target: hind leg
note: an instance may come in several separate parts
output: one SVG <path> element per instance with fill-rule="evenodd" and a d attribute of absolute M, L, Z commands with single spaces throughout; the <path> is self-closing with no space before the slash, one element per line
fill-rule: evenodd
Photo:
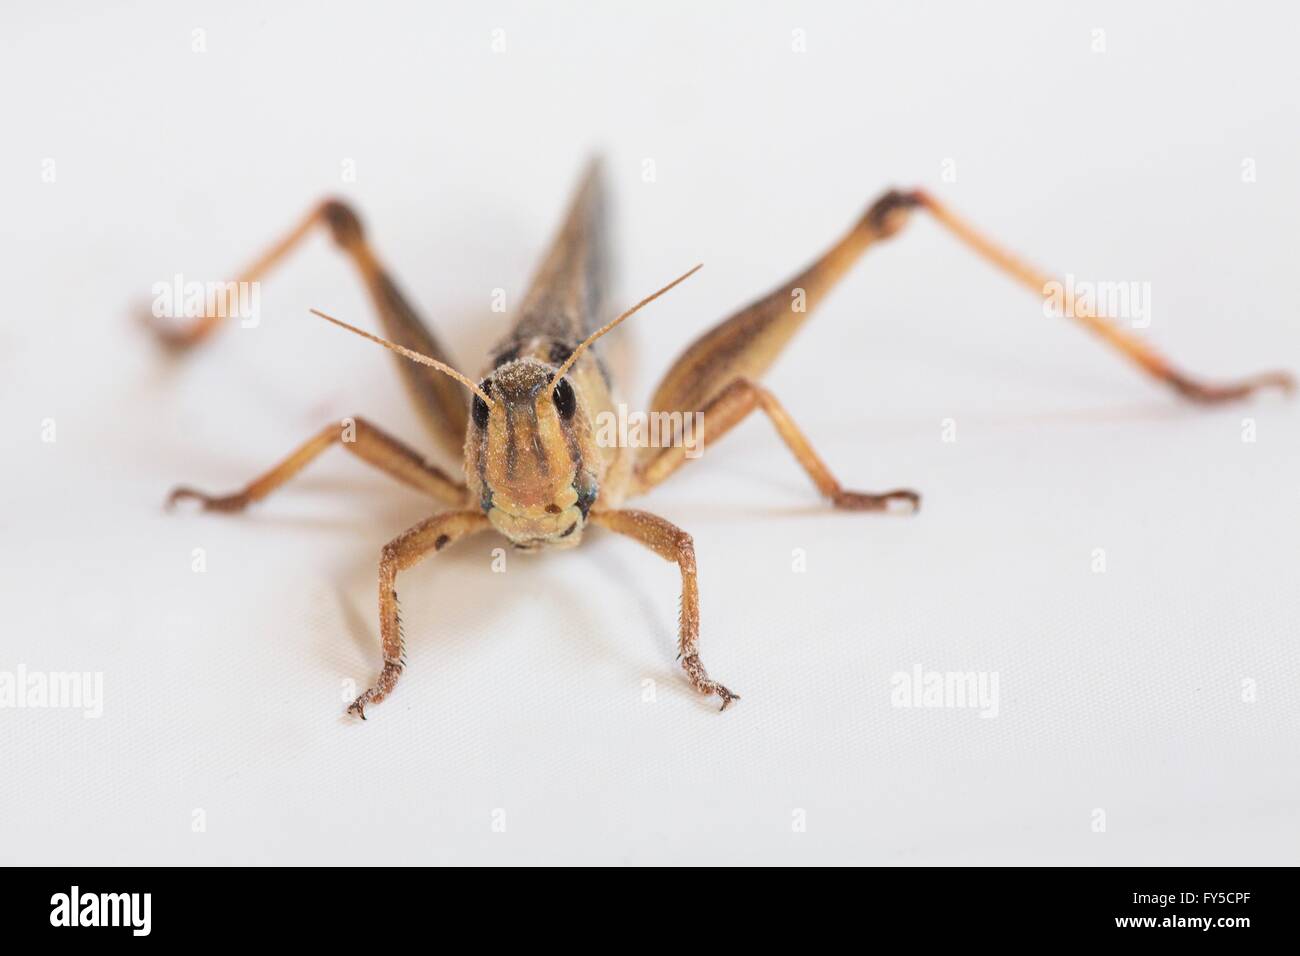
<path fill-rule="evenodd" d="M 454 362 L 427 324 L 422 321 L 378 259 L 364 233 L 359 217 L 348 205 L 334 198 L 315 205 L 301 221 L 239 274 L 235 282 L 248 283 L 259 281 L 319 227 L 327 228 L 335 243 L 353 263 L 367 288 L 388 338 L 403 346 L 453 366 Z M 400 359 L 401 375 L 426 424 L 445 449 L 458 457 L 462 454 L 468 410 L 462 387 L 442 374 Z M 208 302 L 206 313 L 183 324 L 145 314 L 143 319 L 165 345 L 177 351 L 190 349 L 217 331 L 227 311 L 219 302 Z"/>
<path fill-rule="evenodd" d="M 1137 335 L 1124 328 L 1113 318 L 1103 314 L 1089 304 L 1080 301 L 1059 282 L 999 246 L 936 199 L 919 190 L 906 195 L 908 203 L 929 212 L 936 221 L 975 253 L 1032 292 L 1057 304 L 1065 316 L 1074 320 L 1115 349 L 1151 376 L 1169 385 L 1185 398 L 1205 403 L 1230 401 L 1247 397 L 1257 391 L 1268 387 L 1291 393 L 1295 385 L 1293 376 L 1289 372 L 1273 371 L 1259 374 L 1237 381 L 1223 383 L 1207 381 L 1180 370 Z"/>
<path fill-rule="evenodd" d="M 761 407 L 820 490 L 834 500 L 859 502 L 857 510 L 886 508 L 892 500 L 919 501 L 914 492 L 892 492 L 880 495 L 844 491 L 774 396 L 756 383 L 813 311 L 870 246 L 895 234 L 906 223 L 911 205 L 892 191 L 874 203 L 849 232 L 814 262 L 769 293 L 691 342 L 667 373 L 651 399 L 651 413 L 702 414 L 707 440 L 716 441 L 756 407 Z M 683 447 L 649 447 L 637 451 L 633 492 L 647 491 L 676 471 L 687 459 Z"/>
<path fill-rule="evenodd" d="M 869 247 L 898 233 L 908 222 L 914 210 L 923 209 L 979 255 L 1039 295 L 1047 297 L 1053 284 L 1049 278 L 1000 248 L 923 192 L 890 191 L 878 199 L 845 235 L 805 269 L 693 341 L 671 367 L 652 396 L 650 413 L 706 413 L 705 428 L 714 441 L 755 405 L 762 406 L 824 493 L 828 487 L 817 475 L 807 443 L 772 397 L 753 385 L 770 366 L 813 311 Z M 1290 391 L 1295 383 L 1287 372 L 1270 372 L 1226 385 L 1206 382 L 1177 369 L 1135 334 L 1074 300 L 1062 303 L 1066 315 L 1094 333 L 1149 374 L 1197 402 L 1216 402 L 1246 397 L 1258 389 L 1274 387 Z M 664 479 L 686 461 L 681 448 L 642 448 L 636 458 L 637 489 L 643 492 Z M 708 421 L 708 412 L 722 420 L 715 426 Z"/>

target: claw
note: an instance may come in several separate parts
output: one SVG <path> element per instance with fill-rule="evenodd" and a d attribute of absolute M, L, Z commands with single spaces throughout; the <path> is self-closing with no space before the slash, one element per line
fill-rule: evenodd
<path fill-rule="evenodd" d="M 741 699 L 739 695 L 733 693 L 719 685 L 716 691 L 722 699 L 722 703 L 719 712 L 724 712 L 733 701 Z"/>
<path fill-rule="evenodd" d="M 219 321 L 219 315 L 207 316 L 201 318 L 185 320 L 187 324 L 183 324 L 175 318 L 154 315 L 150 306 L 147 304 L 134 311 L 137 321 L 151 333 L 157 343 L 168 353 L 178 355 L 188 351 L 211 332 Z"/>
<path fill-rule="evenodd" d="M 1285 394 L 1291 394 L 1296 388 L 1295 380 L 1291 374 L 1281 371 L 1261 374 L 1235 383 L 1219 385 L 1204 383 L 1178 373 L 1173 373 L 1169 379 L 1170 383 L 1184 396 L 1194 401 L 1210 404 L 1231 401 L 1248 397 L 1256 391 L 1266 388 L 1276 388 Z"/>
<path fill-rule="evenodd" d="M 708 680 L 699 688 L 703 693 L 716 694 L 722 699 L 721 707 L 719 712 L 725 711 L 732 702 L 740 699 L 740 695 L 736 694 L 716 681 Z"/>
<path fill-rule="evenodd" d="M 177 502 L 184 499 L 195 498 L 202 500 L 202 495 L 194 490 L 183 486 L 174 489 L 169 493 L 165 502 L 165 507 L 168 511 L 173 510 Z"/>
<path fill-rule="evenodd" d="M 701 693 L 709 695 L 716 693 L 722 700 L 721 710 L 725 710 L 733 700 L 739 700 L 740 696 L 732 692 L 722 684 L 709 678 L 697 653 L 692 653 L 683 656 L 679 652 L 679 657 L 682 661 L 682 665 L 695 688 Z"/>
<path fill-rule="evenodd" d="M 365 708 L 369 704 L 376 704 L 382 701 L 391 693 L 394 686 L 403 669 L 403 662 L 399 659 L 385 660 L 383 669 L 376 684 L 354 700 L 346 712 L 359 716 L 362 720 L 366 720 Z"/>
<path fill-rule="evenodd" d="M 899 489 L 883 493 L 868 493 L 843 490 L 836 493 L 832 499 L 835 506 L 845 510 L 894 512 L 906 514 L 914 514 L 920 511 L 921 494 L 909 489 Z M 903 503 L 904 508 L 894 508 L 894 503 Z"/>
<path fill-rule="evenodd" d="M 223 496 L 212 496 L 187 486 L 181 486 L 172 490 L 167 499 L 165 506 L 167 510 L 172 510 L 177 502 L 183 500 L 197 500 L 204 511 L 211 511 L 231 512 L 243 509 L 247 503 L 246 497 L 242 494 Z"/>

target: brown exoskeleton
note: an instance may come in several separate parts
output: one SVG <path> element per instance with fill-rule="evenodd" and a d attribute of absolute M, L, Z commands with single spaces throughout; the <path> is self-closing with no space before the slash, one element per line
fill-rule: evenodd
<path fill-rule="evenodd" d="M 454 479 L 403 443 L 359 417 L 349 441 L 340 427 L 331 423 L 267 473 L 232 495 L 213 496 L 185 487 L 174 490 L 169 500 L 196 499 L 209 510 L 236 511 L 267 496 L 335 442 L 437 501 L 446 508 L 385 545 L 379 567 L 379 609 L 384 667 L 376 683 L 348 707 L 356 715 L 390 695 L 404 668 L 403 644 L 395 586 L 398 573 L 471 533 L 493 528 L 523 551 L 574 547 L 592 522 L 637 540 L 680 568 L 682 587 L 678 645 L 681 664 L 697 691 L 720 696 L 723 710 L 738 696 L 708 675 L 699 655 L 699 611 L 695 556 L 691 536 L 660 516 L 622 507 L 624 500 L 649 491 L 676 471 L 689 457 L 683 445 L 632 449 L 597 443 L 594 421 L 615 408 L 610 375 L 591 344 L 605 332 L 686 275 L 604 326 L 606 244 L 602 179 L 596 163 L 585 174 L 567 215 L 533 281 L 512 329 L 493 351 L 485 373 L 477 383 L 456 372 L 431 328 L 422 323 L 375 256 L 354 213 L 340 201 L 325 201 L 239 278 L 258 279 L 315 227 L 323 224 L 360 271 L 390 342 L 341 324 L 415 360 L 400 364 L 406 383 L 435 438 L 448 450 L 463 454 L 465 482 Z M 834 285 L 869 247 L 900 232 L 916 209 L 928 212 L 967 246 L 1037 294 L 1043 295 L 1052 280 L 996 246 L 923 191 L 890 191 L 874 202 L 852 228 L 809 266 L 695 340 L 673 364 L 651 398 L 650 413 L 702 413 L 706 440 L 715 442 L 750 413 L 761 408 L 818 489 L 834 507 L 853 511 L 916 510 L 920 497 L 910 489 L 870 493 L 844 490 L 774 395 L 757 381 Z M 1267 386 L 1292 391 L 1292 376 L 1277 371 L 1226 385 L 1207 384 L 1178 370 L 1114 321 L 1067 297 L 1061 308 L 1149 373 L 1196 402 L 1236 400 Z M 205 338 L 221 320 L 213 313 L 182 327 L 154 325 L 163 340 L 183 349 Z M 804 309 L 791 309 L 800 289 Z"/>

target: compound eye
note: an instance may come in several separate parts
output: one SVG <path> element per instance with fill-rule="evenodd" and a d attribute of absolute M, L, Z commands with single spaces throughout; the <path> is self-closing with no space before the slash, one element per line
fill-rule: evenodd
<path fill-rule="evenodd" d="M 487 425 L 489 417 L 489 408 L 482 398 L 475 394 L 472 403 L 472 418 L 475 425 L 481 429 L 485 429 Z M 490 394 L 491 390 L 491 380 L 487 379 L 480 385 L 484 392 Z"/>
<path fill-rule="evenodd" d="M 561 417 L 566 420 L 572 419 L 576 409 L 576 396 L 567 378 L 561 378 L 554 388 L 553 397 L 554 404 Z"/>

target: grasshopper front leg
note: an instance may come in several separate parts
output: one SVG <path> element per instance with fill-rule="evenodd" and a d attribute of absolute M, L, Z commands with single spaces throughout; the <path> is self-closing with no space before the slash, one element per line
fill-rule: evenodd
<path fill-rule="evenodd" d="M 616 510 L 592 513 L 592 520 L 608 529 L 632 538 L 679 567 L 682 580 L 678 648 L 681 665 L 695 688 L 705 695 L 717 694 L 722 701 L 721 710 L 725 710 L 739 696 L 720 683 L 710 678 L 700 658 L 698 649 L 700 625 L 698 585 L 693 541 L 690 535 L 661 517 L 640 510 Z"/>
<path fill-rule="evenodd" d="M 410 568 L 431 551 L 439 551 L 463 537 L 488 527 L 488 521 L 482 511 L 466 511 L 446 512 L 425 520 L 391 541 L 384 547 L 379 568 L 379 602 L 381 637 L 384 664 L 378 681 L 348 707 L 348 712 L 365 719 L 365 706 L 381 702 L 392 692 L 404 668 L 404 645 L 395 583 L 398 572 Z"/>

